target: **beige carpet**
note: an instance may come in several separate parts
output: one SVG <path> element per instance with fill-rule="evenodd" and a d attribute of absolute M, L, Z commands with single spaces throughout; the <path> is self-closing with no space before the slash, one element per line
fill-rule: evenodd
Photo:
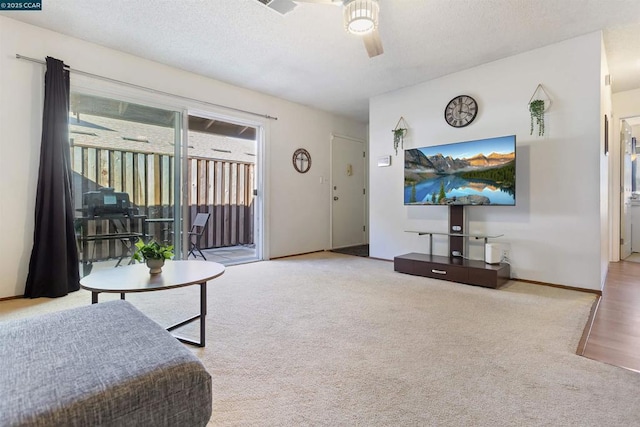
<path fill-rule="evenodd" d="M 640 375 L 575 355 L 575 351 L 594 298 L 589 294 L 516 282 L 495 290 L 393 273 L 393 263 L 326 252 L 278 260 L 230 267 L 223 276 L 209 283 L 206 349 L 192 348 L 213 376 L 214 411 L 210 426 L 297 426 L 302 425 L 485 426 L 592 425 L 623 426 L 640 425 Z M 165 325 L 198 311 L 196 287 L 143 294 L 132 294 L 128 299 L 148 315 Z M 81 291 L 61 299 L 18 300 L 0 303 L 0 321 L 90 303 L 90 294 Z"/>

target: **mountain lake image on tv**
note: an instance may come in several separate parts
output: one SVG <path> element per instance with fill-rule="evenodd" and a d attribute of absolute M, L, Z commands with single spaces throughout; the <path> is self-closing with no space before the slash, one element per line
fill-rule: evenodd
<path fill-rule="evenodd" d="M 482 205 L 515 206 L 515 154 L 516 140 L 515 135 L 404 150 L 405 151 L 404 188 L 404 205 Z"/>

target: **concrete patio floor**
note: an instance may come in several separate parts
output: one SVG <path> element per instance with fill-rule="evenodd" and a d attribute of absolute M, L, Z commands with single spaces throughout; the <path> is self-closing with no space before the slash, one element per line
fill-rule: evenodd
<path fill-rule="evenodd" d="M 224 265 L 231 265 L 244 263 L 248 262 L 257 261 L 257 257 L 255 247 L 251 246 L 233 246 L 229 247 L 202 249 L 207 261 L 217 262 Z M 193 260 L 193 256 L 189 258 Z M 197 259 L 201 259 L 198 255 Z"/>
<path fill-rule="evenodd" d="M 257 261 L 256 249 L 252 246 L 233 246 L 229 247 L 201 249 L 206 258 L 206 261 L 215 262 L 225 265 L 225 266 Z M 114 267 L 117 263 L 116 258 L 102 261 L 96 261 L 92 263 L 89 269 L 91 272 Z M 124 266 L 129 264 L 130 258 L 128 257 L 123 259 L 120 265 Z M 194 259 L 203 260 L 199 255 L 195 258 L 191 255 L 188 259 Z M 83 268 L 81 263 L 80 268 L 81 278 L 83 275 Z"/>

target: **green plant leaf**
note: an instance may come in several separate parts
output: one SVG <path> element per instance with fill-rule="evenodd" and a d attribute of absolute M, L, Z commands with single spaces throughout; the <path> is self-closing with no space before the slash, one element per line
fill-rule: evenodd
<path fill-rule="evenodd" d="M 393 129 L 392 131 L 394 135 L 394 145 L 395 153 L 397 156 L 398 152 L 398 147 L 402 144 L 404 136 L 405 136 L 408 129 L 404 128 L 396 128 L 398 129 Z"/>
<path fill-rule="evenodd" d="M 536 123 L 538 126 L 538 135 L 543 137 L 545 128 L 544 125 L 544 119 L 545 101 L 537 99 L 530 102 L 529 108 L 531 115 L 530 134 L 533 134 L 534 130 L 534 118 Z"/>
<path fill-rule="evenodd" d="M 135 244 L 136 248 L 136 252 L 133 254 L 133 258 L 139 261 L 150 259 L 170 259 L 174 254 L 172 245 L 162 245 L 153 240 L 149 242 L 145 243 L 141 240 L 138 240 Z"/>

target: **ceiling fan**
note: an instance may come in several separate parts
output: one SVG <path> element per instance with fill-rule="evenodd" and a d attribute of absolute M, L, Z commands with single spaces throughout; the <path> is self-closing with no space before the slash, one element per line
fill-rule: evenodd
<path fill-rule="evenodd" d="M 381 39 L 378 30 L 379 0 L 256 0 L 281 14 L 285 14 L 291 11 L 296 7 L 297 3 L 312 3 L 339 6 L 343 6 L 343 12 L 345 28 L 348 32 L 358 35 L 362 37 L 369 57 L 374 57 L 383 53 L 383 49 Z"/>

